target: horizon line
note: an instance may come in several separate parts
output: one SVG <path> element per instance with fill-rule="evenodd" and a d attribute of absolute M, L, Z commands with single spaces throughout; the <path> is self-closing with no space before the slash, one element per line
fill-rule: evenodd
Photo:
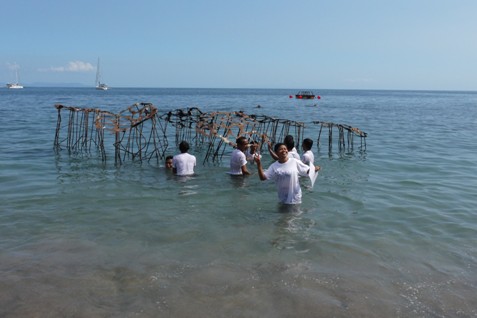
<path fill-rule="evenodd" d="M 214 89 L 221 90 L 219 89 L 240 90 L 301 90 L 305 89 L 314 90 L 337 90 L 360 91 L 420 91 L 443 92 L 477 92 L 477 90 L 461 89 L 409 89 L 381 88 L 311 88 L 263 88 L 239 87 L 155 87 L 151 86 L 147 87 L 135 86 L 108 86 L 108 90 L 121 89 Z M 82 84 L 62 84 L 54 85 L 45 83 L 44 85 L 40 84 L 27 84 L 23 84 L 24 88 L 72 88 L 91 89 L 95 89 L 95 86 L 91 86 Z M 3 88 L 8 89 L 7 86 Z"/>

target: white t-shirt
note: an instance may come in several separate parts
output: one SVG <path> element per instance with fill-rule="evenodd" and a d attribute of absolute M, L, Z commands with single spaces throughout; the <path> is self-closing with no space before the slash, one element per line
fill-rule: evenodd
<path fill-rule="evenodd" d="M 312 151 L 310 150 L 308 150 L 302 154 L 302 159 L 301 157 L 302 162 L 308 165 L 311 163 L 312 164 L 314 164 L 314 155 Z"/>
<path fill-rule="evenodd" d="M 246 156 L 246 160 L 250 162 L 250 164 L 252 164 L 253 165 L 255 161 L 254 161 L 255 156 L 258 156 L 261 160 L 262 156 L 257 152 L 259 151 L 257 151 L 253 154 L 250 153 L 250 149 L 247 149 L 245 153 Z"/>
<path fill-rule="evenodd" d="M 173 166 L 176 170 L 176 174 L 180 176 L 183 176 L 190 175 L 194 174 L 194 168 L 196 165 L 196 157 L 188 153 L 180 153 L 182 154 L 178 154 L 173 157 Z"/>
<path fill-rule="evenodd" d="M 310 166 L 306 165 L 302 162 L 293 158 L 288 158 L 287 162 L 281 164 L 277 161 L 270 166 L 264 173 L 267 179 L 275 182 L 277 187 L 279 202 L 286 204 L 300 204 L 301 200 L 302 194 L 299 182 L 299 176 L 307 176 Z"/>
<path fill-rule="evenodd" d="M 300 156 L 295 147 L 290 151 L 288 153 L 288 158 L 294 158 L 300 160 Z"/>
<path fill-rule="evenodd" d="M 232 152 L 230 162 L 230 171 L 229 173 L 233 175 L 242 175 L 242 166 L 244 166 L 247 162 L 246 156 L 241 150 L 237 149 L 236 149 Z"/>

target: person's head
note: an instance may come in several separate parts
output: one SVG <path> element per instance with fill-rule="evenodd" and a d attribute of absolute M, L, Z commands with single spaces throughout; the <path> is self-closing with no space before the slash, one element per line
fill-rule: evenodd
<path fill-rule="evenodd" d="M 249 144 L 251 154 L 252 153 L 253 153 L 257 150 L 259 145 L 258 146 L 258 142 L 254 141 L 251 141 Z"/>
<path fill-rule="evenodd" d="M 165 158 L 165 165 L 167 169 L 173 169 L 173 156 L 170 155 Z"/>
<path fill-rule="evenodd" d="M 284 139 L 284 143 L 289 151 L 293 149 L 295 146 L 294 139 L 292 135 L 286 135 Z"/>
<path fill-rule="evenodd" d="M 182 141 L 179 145 L 179 149 L 181 152 L 182 153 L 186 153 L 189 149 L 189 145 L 187 141 Z"/>
<path fill-rule="evenodd" d="M 287 146 L 283 143 L 276 143 L 274 147 L 274 151 L 278 157 L 278 161 L 282 163 L 287 161 L 288 157 L 288 151 Z"/>
<path fill-rule="evenodd" d="M 286 135 L 284 138 L 283 144 L 284 143 L 286 144 L 290 142 L 294 142 L 294 137 L 291 135 Z"/>
<path fill-rule="evenodd" d="M 303 140 L 302 146 L 303 150 L 308 151 L 306 150 L 311 150 L 311 149 L 313 145 L 313 140 L 309 139 L 311 138 L 307 138 Z"/>
<path fill-rule="evenodd" d="M 242 136 L 236 139 L 237 148 L 242 151 L 244 151 L 246 150 L 248 146 L 248 142 L 246 137 Z"/>

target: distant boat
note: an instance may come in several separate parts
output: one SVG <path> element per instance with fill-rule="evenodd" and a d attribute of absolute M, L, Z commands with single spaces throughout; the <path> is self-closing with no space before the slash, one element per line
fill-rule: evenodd
<path fill-rule="evenodd" d="M 96 76 L 96 89 L 99 90 L 107 90 L 108 88 L 108 87 L 105 83 L 101 83 L 101 76 L 100 65 L 100 61 L 98 57 L 97 69 Z"/>
<path fill-rule="evenodd" d="M 314 93 L 311 91 L 300 91 L 295 95 L 296 99 L 314 99 L 315 97 Z"/>
<path fill-rule="evenodd" d="M 8 83 L 6 84 L 7 88 L 12 89 L 23 89 L 24 87 L 18 83 Z"/>
<path fill-rule="evenodd" d="M 8 83 L 6 84 L 7 88 L 12 89 L 21 89 L 25 88 L 19 83 L 18 69 L 18 65 L 15 65 L 15 67 L 16 81 L 13 83 Z"/>

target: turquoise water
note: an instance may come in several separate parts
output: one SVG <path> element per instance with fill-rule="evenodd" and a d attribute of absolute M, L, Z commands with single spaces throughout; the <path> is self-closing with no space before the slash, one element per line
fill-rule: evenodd
<path fill-rule="evenodd" d="M 321 96 L 321 100 L 299 101 L 287 98 L 294 90 L 186 89 L 113 89 L 105 92 L 84 88 L 26 88 L 17 92 L 0 88 L 0 178 L 2 203 L 0 209 L 0 316 L 7 317 L 332 317 L 477 317 L 477 213 L 475 208 L 477 201 L 477 92 L 467 92 L 314 90 Z M 278 206 L 274 185 L 258 181 L 257 174 L 240 181 L 229 177 L 227 154 L 219 164 L 199 164 L 196 168 L 197 175 L 185 181 L 168 174 L 161 164 L 127 162 L 119 167 L 113 162 L 70 156 L 67 151 L 53 152 L 57 114 L 54 104 L 97 108 L 117 112 L 136 102 L 151 102 L 162 111 L 198 106 L 203 111 L 228 111 L 237 110 L 306 122 L 317 120 L 348 124 L 368 133 L 366 150 L 359 149 L 356 138 L 354 152 L 339 153 L 337 147 L 330 153 L 326 143 L 319 148 L 314 144 L 315 163 L 323 166 L 313 190 L 303 181 L 303 204 L 290 210 Z M 304 136 L 316 140 L 319 127 L 307 125 Z M 265 167 L 272 161 L 264 153 Z"/>

